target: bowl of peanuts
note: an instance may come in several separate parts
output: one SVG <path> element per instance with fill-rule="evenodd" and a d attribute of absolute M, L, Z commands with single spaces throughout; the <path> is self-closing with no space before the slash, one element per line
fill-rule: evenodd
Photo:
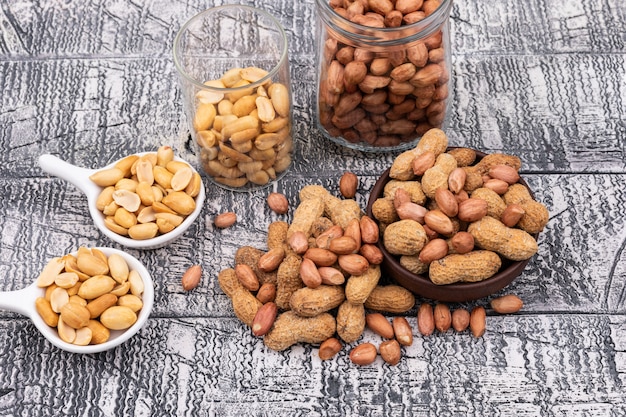
<path fill-rule="evenodd" d="M 98 229 L 111 240 L 127 247 L 138 249 L 156 249 L 167 245 L 183 235 L 200 214 L 205 197 L 205 190 L 201 176 L 189 163 L 174 155 L 172 148 L 162 145 L 156 152 L 145 152 L 129 155 L 102 168 L 92 169 L 75 166 L 53 155 L 45 154 L 40 156 L 39 163 L 44 171 L 70 182 L 82 191 L 87 198 L 90 215 Z"/>
<path fill-rule="evenodd" d="M 145 324 L 151 312 L 154 299 L 153 282 L 149 272 L 139 260 L 125 252 L 113 248 L 97 247 L 92 248 L 80 247 L 77 251 L 50 259 L 32 284 L 21 290 L 0 293 L 0 307 L 29 317 L 42 335 L 56 347 L 72 353 L 95 353 L 105 351 L 120 345 L 137 333 Z"/>
<path fill-rule="evenodd" d="M 447 137 L 441 129 L 431 129 L 422 138 L 415 148 L 401 153 L 377 181 L 371 191 L 367 207 L 367 214 L 378 222 L 381 232 L 378 244 L 383 256 L 382 269 L 399 284 L 421 296 L 439 301 L 460 302 L 478 299 L 495 293 L 507 286 L 522 273 L 529 261 L 538 251 L 537 237 L 549 220 L 548 208 L 536 200 L 526 181 L 518 175 L 522 163 L 517 156 L 497 153 L 489 154 L 468 148 L 448 147 Z"/>

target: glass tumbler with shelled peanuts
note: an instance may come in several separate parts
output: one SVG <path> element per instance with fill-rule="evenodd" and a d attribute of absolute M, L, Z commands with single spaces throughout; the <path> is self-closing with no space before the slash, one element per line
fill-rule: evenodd
<path fill-rule="evenodd" d="M 292 99 L 286 34 L 278 20 L 264 11 L 244 5 L 225 5 L 202 11 L 184 24 L 176 36 L 173 49 L 174 61 L 179 77 L 189 129 L 199 151 L 201 168 L 206 176 L 217 185 L 235 191 L 248 191 L 266 187 L 282 177 L 291 166 L 294 143 L 292 137 Z"/>

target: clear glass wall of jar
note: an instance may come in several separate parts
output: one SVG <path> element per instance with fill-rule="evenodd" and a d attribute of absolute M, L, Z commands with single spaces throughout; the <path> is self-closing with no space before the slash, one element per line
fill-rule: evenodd
<path fill-rule="evenodd" d="M 449 17 L 453 0 L 316 0 L 318 20 L 317 47 L 317 120 L 319 128 L 327 138 L 344 146 L 364 151 L 387 151 L 408 149 L 414 146 L 424 132 L 433 127 L 443 127 L 449 111 L 451 89 Z"/>
<path fill-rule="evenodd" d="M 243 5 L 223 5 L 203 11 L 186 22 L 177 34 L 173 49 L 174 61 L 179 77 L 190 132 L 198 146 L 202 170 L 210 180 L 221 187 L 235 191 L 250 191 L 269 186 L 283 176 L 291 165 L 294 144 L 291 133 L 292 121 L 292 103 L 287 38 L 284 30 L 277 19 L 262 10 Z"/>

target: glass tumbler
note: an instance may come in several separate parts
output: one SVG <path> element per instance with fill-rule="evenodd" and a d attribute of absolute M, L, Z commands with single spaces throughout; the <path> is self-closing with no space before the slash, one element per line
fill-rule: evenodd
<path fill-rule="evenodd" d="M 424 132 L 434 127 L 442 127 L 446 121 L 451 93 L 449 17 L 453 0 L 374 1 L 316 0 L 318 21 L 317 48 L 317 126 L 327 138 L 341 145 L 364 151 L 391 151 L 412 148 Z"/>
<path fill-rule="evenodd" d="M 184 107 L 192 136 L 198 146 L 202 170 L 214 183 L 233 191 L 249 191 L 267 186 L 284 175 L 292 162 L 293 142 L 291 133 L 292 121 L 292 102 L 287 39 L 284 30 L 276 19 L 264 11 L 244 5 L 224 5 L 201 12 L 185 23 L 176 36 L 173 49 L 174 61 L 178 73 L 184 101 Z"/>

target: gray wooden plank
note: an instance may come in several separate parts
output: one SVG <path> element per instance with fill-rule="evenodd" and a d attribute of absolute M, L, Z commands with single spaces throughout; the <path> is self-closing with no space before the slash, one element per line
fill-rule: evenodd
<path fill-rule="evenodd" d="M 552 54 L 577 52 L 616 53 L 623 53 L 625 44 L 623 29 L 626 22 L 626 11 L 622 1 L 614 0 L 592 3 L 567 0 L 558 3 L 548 0 L 533 0 L 522 2 L 509 1 L 491 2 L 487 1 L 469 2 L 454 2 L 452 14 L 452 23 L 455 52 L 459 54 Z"/>
<path fill-rule="evenodd" d="M 539 239 L 539 251 L 519 278 L 501 292 L 516 292 L 526 303 L 527 312 L 607 312 L 623 314 L 626 310 L 626 256 L 624 248 L 626 228 L 623 214 L 626 203 L 625 194 L 613 192 L 626 188 L 626 176 L 622 175 L 530 175 L 526 177 L 536 193 L 536 198 L 547 206 L 551 214 L 551 220 Z M 209 199 L 199 219 L 186 234 L 167 248 L 145 251 L 128 251 L 148 265 L 157 286 L 154 313 L 158 316 L 220 316 L 230 313 L 231 307 L 215 280 L 219 271 L 234 266 L 234 254 L 243 243 L 265 250 L 267 226 L 274 220 L 290 221 L 298 201 L 298 191 L 305 185 L 320 184 L 339 196 L 337 186 L 340 175 L 336 173 L 324 178 L 317 177 L 291 176 L 269 189 L 248 193 L 226 192 L 209 184 Z M 58 179 L 44 180 L 33 179 L 28 181 L 0 180 L 5 197 L 0 203 L 0 268 L 8 272 L 4 281 L 0 282 L 0 290 L 15 290 L 27 285 L 50 258 L 74 251 L 81 245 L 118 247 L 96 230 L 86 210 L 86 200 L 75 187 Z M 204 267 L 202 284 L 195 291 L 184 293 L 179 280 L 186 269 L 196 262 Z M 267 208 L 265 197 L 273 190 L 285 193 L 292 207 L 286 215 L 277 215 Z M 238 222 L 229 229 L 216 229 L 212 222 L 215 215 L 227 210 L 238 213 Z M 364 209 L 376 176 L 361 176 L 357 200 Z"/>
<path fill-rule="evenodd" d="M 346 348 L 334 360 L 320 363 L 315 346 L 296 346 L 283 353 L 270 352 L 234 316 L 231 306 L 215 280 L 218 270 L 231 266 L 236 249 L 244 242 L 263 249 L 266 228 L 271 220 L 292 218 L 271 213 L 263 203 L 270 189 L 285 193 L 293 203 L 301 186 L 316 182 L 337 193 L 337 180 L 344 170 L 356 171 L 362 181 L 357 197 L 363 208 L 377 175 L 390 165 L 393 154 L 364 154 L 337 146 L 321 138 L 315 126 L 314 107 L 315 71 L 314 0 L 300 2 L 252 0 L 242 2 L 260 7 L 279 17 L 289 35 L 295 111 L 296 163 L 282 181 L 263 191 L 242 194 L 224 191 L 207 182 L 209 197 L 198 222 L 170 248 L 151 251 L 129 251 L 147 264 L 156 281 L 155 308 L 146 328 L 120 348 L 104 353 L 78 357 L 51 347 L 25 318 L 0 311 L 0 415 L 155 415 L 294 416 L 351 415 L 374 416 L 621 416 L 625 414 L 626 358 L 626 268 L 624 215 L 626 175 L 624 27 L 626 23 L 626 3 L 620 0 L 581 3 L 573 0 L 545 1 L 455 2 L 452 12 L 453 69 L 456 82 L 449 132 L 452 144 L 521 155 L 525 177 L 551 212 L 551 221 L 540 239 L 540 250 L 522 275 L 501 293 L 515 292 L 526 302 L 522 312 L 502 317 L 489 310 L 487 298 L 461 306 L 483 305 L 488 308 L 488 331 L 482 339 L 451 332 L 426 338 L 418 336 L 398 367 L 385 366 L 379 358 L 372 367 L 358 368 L 350 363 Z M 0 149 L 0 291 L 18 289 L 30 282 L 49 258 L 84 245 L 112 245 L 92 225 L 85 209 L 85 199 L 73 186 L 45 176 L 37 166 L 37 156 L 47 151 L 86 168 L 101 166 L 127 154 L 169 144 L 192 163 L 195 157 L 188 136 L 170 50 L 177 28 L 194 13 L 219 2 L 145 1 L 38 2 L 22 0 L 0 4 L 0 86 Z M 204 265 L 203 284 L 186 294 L 180 286 L 181 274 L 192 262 Z M 236 225 L 223 231 L 212 227 L 213 215 L 231 209 L 242 215 Z M 361 340 L 380 342 L 369 330 Z M 407 315 L 415 328 L 415 309 Z"/>
<path fill-rule="evenodd" d="M 319 361 L 316 347 L 299 345 L 278 354 L 267 349 L 234 319 L 213 320 L 190 318 L 172 320 L 153 318 L 137 336 L 111 352 L 83 356 L 67 354 L 52 347 L 35 333 L 34 327 L 23 320 L 0 320 L 0 344 L 5 347 L 0 363 L 0 414 L 21 416 L 38 414 L 116 415 L 263 415 L 286 416 L 300 415 L 423 416 L 432 415 L 617 416 L 625 413 L 624 368 L 618 368 L 619 355 L 624 356 L 624 317 L 605 315 L 547 315 L 538 316 L 487 316 L 487 332 L 483 338 L 475 339 L 467 331 L 461 334 L 450 331 L 424 338 L 417 334 L 413 346 L 403 348 L 403 359 L 397 367 L 385 366 L 380 358 L 371 366 L 357 367 L 349 362 L 347 346 L 333 361 Z M 380 337 L 367 331 L 362 340 L 380 344 Z M 79 386 L 85 387 L 77 396 L 72 392 Z M 38 359 L 25 362 L 23 358 L 33 355 Z M 416 319 L 409 316 L 409 323 L 415 328 Z M 570 372 L 574 365 L 580 372 Z"/>
<path fill-rule="evenodd" d="M 487 152 L 505 152 L 522 157 L 524 171 L 573 172 L 626 172 L 626 110 L 620 97 L 626 96 L 626 85 L 622 81 L 626 63 L 623 55 L 560 55 L 556 56 L 468 58 L 455 63 L 455 90 L 448 130 L 451 145 L 472 147 Z M 0 99 L 2 128 L 0 132 L 0 144 L 9 154 L 0 171 L 1 176 L 36 176 L 41 174 L 34 159 L 41 153 L 52 153 L 81 166 L 92 167 L 104 166 L 128 153 L 155 149 L 162 144 L 169 144 L 183 157 L 195 162 L 195 147 L 189 140 L 188 131 L 172 63 L 167 59 L 141 59 L 116 62 L 103 60 L 65 60 L 30 63 L 16 62 L 0 62 L 0 83 L 15 85 Z M 324 164 L 324 171 L 341 167 L 361 173 L 382 172 L 391 162 L 393 154 L 364 154 L 335 145 L 321 137 L 315 123 L 313 68 L 303 65 L 294 65 L 294 137 L 296 141 L 296 161 L 291 169 L 295 174 L 308 175 L 320 172 L 317 160 Z"/>
<path fill-rule="evenodd" d="M 39 3 L 29 0 L 4 4 L 0 11 L 0 16 L 6 34 L 0 41 L 0 54 L 17 59 L 46 58 L 52 55 L 65 57 L 96 56 L 106 57 L 123 56 L 170 56 L 174 38 L 178 29 L 192 16 L 205 9 L 223 3 L 212 1 L 194 2 L 153 0 L 139 3 L 127 0 L 108 2 L 102 0 L 70 5 L 62 2 Z M 626 42 L 623 36 L 623 28 L 626 24 L 626 8 L 621 0 L 607 0 L 601 3 L 583 3 L 572 0 L 560 1 L 558 8 L 549 0 L 530 0 L 522 3 L 510 0 L 501 1 L 496 4 L 485 0 L 476 2 L 455 2 L 451 14 L 454 53 L 459 55 L 468 54 L 546 54 L 571 52 L 622 53 Z M 238 3 L 251 5 L 266 10 L 278 18 L 285 27 L 294 51 L 311 54 L 315 51 L 313 29 L 301 32 L 301 28 L 314 28 L 316 13 L 314 0 L 296 2 L 259 0 L 245 0 Z"/>

